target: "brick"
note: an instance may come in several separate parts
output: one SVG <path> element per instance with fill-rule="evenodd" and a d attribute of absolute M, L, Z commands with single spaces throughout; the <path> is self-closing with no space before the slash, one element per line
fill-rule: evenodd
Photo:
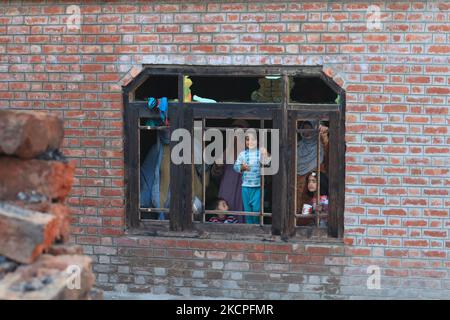
<path fill-rule="evenodd" d="M 92 260 L 89 257 L 77 255 L 61 255 L 57 256 L 47 255 L 43 255 L 34 264 L 21 266 L 14 272 L 8 273 L 0 282 L 0 300 L 71 300 L 88 299 L 95 280 L 91 267 Z M 72 270 L 80 271 L 79 288 L 68 286 L 68 271 L 70 266 L 76 266 L 79 268 Z M 26 287 L 31 285 L 35 285 L 35 290 L 27 290 Z M 75 281 L 69 284 L 78 285 Z"/>
<path fill-rule="evenodd" d="M 45 196 L 50 199 L 63 201 L 68 195 L 72 186 L 74 170 L 74 165 L 71 163 L 66 163 L 58 161 L 34 160 L 24 160 L 11 157 L 0 157 L 0 181 L 8 181 L 8 184 L 0 184 L 0 199 L 5 200 L 15 200 L 19 192 L 28 192 L 35 191 Z"/>
<path fill-rule="evenodd" d="M 429 47 L 428 50 L 429 53 L 438 54 L 446 54 L 450 53 L 450 46 L 446 45 L 433 45 Z"/>
<path fill-rule="evenodd" d="M 382 185 L 386 184 L 386 179 L 378 177 L 363 177 L 365 178 L 361 178 L 361 183 L 364 184 Z"/>
<path fill-rule="evenodd" d="M 264 253 L 247 253 L 246 258 L 247 260 L 252 262 L 255 261 L 268 261 L 269 259 L 269 255 Z"/>
<path fill-rule="evenodd" d="M 9 201 L 6 203 L 13 205 L 29 210 L 35 211 L 43 213 L 47 213 L 52 215 L 56 218 L 57 238 L 60 241 L 65 242 L 69 241 L 70 229 L 70 209 L 66 205 L 59 203 L 44 202 L 36 203 L 28 203 L 24 201 L 17 200 L 15 201 Z"/>
<path fill-rule="evenodd" d="M 423 254 L 425 257 L 438 258 L 445 258 L 446 256 L 446 252 L 444 251 L 428 250 L 430 251 L 424 251 Z"/>
<path fill-rule="evenodd" d="M 424 230 L 423 235 L 424 233 L 424 236 L 439 238 L 446 238 L 447 236 L 447 232 L 445 231 L 440 231 L 428 230 Z"/>
<path fill-rule="evenodd" d="M 369 87 L 368 85 L 356 84 L 351 85 L 347 86 L 347 90 L 350 92 L 370 92 Z"/>
<path fill-rule="evenodd" d="M 361 219 L 361 221 L 360 221 L 362 225 L 385 225 L 386 223 L 384 219 Z"/>
<path fill-rule="evenodd" d="M 50 247 L 56 238 L 58 233 L 58 229 L 56 223 L 56 219 L 54 216 L 24 209 L 19 207 L 6 204 L 0 204 L 0 253 L 15 261 L 23 263 L 30 263 L 36 260 L 44 250 Z"/>
<path fill-rule="evenodd" d="M 403 244 L 404 244 L 405 247 L 428 247 L 429 243 L 427 240 L 404 240 Z"/>
<path fill-rule="evenodd" d="M 64 134 L 62 121 L 55 116 L 44 113 L 22 111 L 4 110 L 0 110 L 0 154 L 14 155 L 23 158 L 32 158 L 42 153 L 48 149 L 59 149 L 63 140 Z"/>
<path fill-rule="evenodd" d="M 250 269 L 250 267 L 248 263 L 244 262 L 226 262 L 225 265 L 225 270 L 231 270 L 246 271 Z"/>
<path fill-rule="evenodd" d="M 449 217 L 449 211 L 447 210 L 439 210 L 425 209 L 424 214 L 425 216 L 438 217 Z"/>
<path fill-rule="evenodd" d="M 388 85 L 384 86 L 384 92 L 388 93 L 399 94 L 408 94 L 409 92 L 409 88 L 406 86 L 397 86 Z"/>
<path fill-rule="evenodd" d="M 47 253 L 51 255 L 57 256 L 62 255 L 81 255 L 83 254 L 83 250 L 81 246 L 76 245 L 60 244 L 55 244 L 53 245 L 47 249 Z"/>
<path fill-rule="evenodd" d="M 385 199 L 383 198 L 361 198 L 361 204 L 381 205 L 384 205 L 385 203 Z"/>
<path fill-rule="evenodd" d="M 428 202 L 427 201 L 426 199 L 409 199 L 407 198 L 402 200 L 402 205 L 407 206 L 426 206 Z"/>
<path fill-rule="evenodd" d="M 221 260 L 225 259 L 227 255 L 227 252 L 219 251 L 207 251 L 206 254 L 206 256 L 208 259 Z"/>

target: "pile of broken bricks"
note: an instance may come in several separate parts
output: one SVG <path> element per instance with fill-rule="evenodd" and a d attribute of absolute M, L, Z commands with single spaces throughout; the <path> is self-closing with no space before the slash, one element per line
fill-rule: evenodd
<path fill-rule="evenodd" d="M 0 110 L 0 300 L 30 299 L 37 300 L 66 299 L 101 299 L 102 293 L 93 287 L 95 278 L 92 272 L 92 259 L 83 255 L 81 247 L 69 244 L 70 208 L 64 203 L 71 190 L 75 167 L 59 152 L 64 136 L 63 123 L 58 117 L 42 112 L 7 110 Z"/>

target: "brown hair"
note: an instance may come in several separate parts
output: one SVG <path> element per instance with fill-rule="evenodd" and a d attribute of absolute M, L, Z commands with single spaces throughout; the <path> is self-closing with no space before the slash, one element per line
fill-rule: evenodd
<path fill-rule="evenodd" d="M 328 196 L 328 185 L 329 187 L 328 179 L 327 175 L 322 172 L 320 174 L 320 195 L 324 195 Z M 317 192 L 310 192 L 308 188 L 308 183 L 310 175 L 311 176 L 315 177 L 317 179 L 318 174 L 316 171 L 312 171 L 306 175 L 306 181 L 304 191 L 305 196 L 309 198 L 313 198 L 316 193 Z"/>

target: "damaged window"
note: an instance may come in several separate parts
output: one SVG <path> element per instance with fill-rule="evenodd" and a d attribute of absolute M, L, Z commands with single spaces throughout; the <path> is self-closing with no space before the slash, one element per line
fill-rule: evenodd
<path fill-rule="evenodd" d="M 166 221 L 167 230 L 183 231 L 214 226 L 214 230 L 252 232 L 253 228 L 262 227 L 273 235 L 314 234 L 321 230 L 329 236 L 341 237 L 343 230 L 343 203 L 345 167 L 344 118 L 345 95 L 343 90 L 316 68 L 300 71 L 290 68 L 244 68 L 180 67 L 168 68 L 147 68 L 125 90 L 125 110 L 127 201 L 127 225 L 132 228 L 160 228 Z M 186 149 L 180 148 L 180 133 L 189 135 Z M 185 160 L 173 161 L 174 154 Z"/>
<path fill-rule="evenodd" d="M 151 75 L 143 81 L 141 85 L 135 89 L 133 93 L 135 101 L 147 101 L 151 97 L 156 98 L 160 98 L 165 97 L 169 100 L 176 100 L 178 97 L 178 77 L 175 75 Z"/>

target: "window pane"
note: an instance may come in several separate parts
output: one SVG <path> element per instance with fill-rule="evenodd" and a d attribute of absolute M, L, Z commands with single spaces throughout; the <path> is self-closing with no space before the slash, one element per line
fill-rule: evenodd
<path fill-rule="evenodd" d="M 303 77 L 293 77 L 289 77 L 290 98 L 290 102 L 297 103 L 335 103 L 337 98 L 337 94 L 320 78 L 310 77 L 307 78 Z"/>
<path fill-rule="evenodd" d="M 258 77 L 234 76 L 190 76 L 185 78 L 185 102 L 210 102 L 208 103 L 221 102 L 272 103 L 279 103 L 282 99 L 282 78 L 277 76 Z"/>
<path fill-rule="evenodd" d="M 329 193 L 328 186 L 328 122 L 311 119 L 297 122 L 296 179 L 296 214 L 301 215 L 296 219 L 297 225 L 306 226 L 318 226 L 325 227 L 327 222 L 326 217 L 318 217 L 317 214 L 324 215 L 328 214 L 328 197 Z"/>
<path fill-rule="evenodd" d="M 138 101 L 142 101 L 146 100 L 151 97 L 156 98 L 160 98 L 165 97 L 169 100 L 174 100 L 178 99 L 178 75 L 160 75 L 154 76 L 152 75 L 136 89 L 134 95 L 134 100 Z"/>
<path fill-rule="evenodd" d="M 153 219 L 164 220 L 168 219 L 168 211 L 170 200 L 170 150 L 169 143 L 170 141 L 169 130 L 161 127 L 158 129 L 146 127 L 141 125 L 139 137 L 140 157 L 139 178 L 140 176 L 140 215 L 142 219 Z M 149 119 L 141 120 L 145 125 Z"/>
<path fill-rule="evenodd" d="M 248 223 L 261 224 L 260 215 L 263 214 L 263 224 L 271 224 L 272 198 L 272 181 L 271 176 L 265 176 L 261 174 L 260 158 L 263 157 L 260 144 L 262 137 L 261 128 L 271 128 L 273 122 L 258 120 L 209 119 L 205 120 L 197 120 L 198 128 L 202 132 L 202 123 L 205 140 L 194 142 L 194 152 L 204 156 L 199 158 L 200 163 L 194 164 L 193 199 L 202 205 L 202 210 L 194 216 L 194 220 L 215 223 Z M 267 152 L 271 154 L 272 139 L 270 131 L 265 136 Z M 245 139 L 245 135 L 251 135 L 250 130 L 256 139 L 251 143 Z M 248 165 L 248 173 L 238 172 L 244 163 Z M 240 133 L 232 129 L 242 129 Z M 204 149 L 201 154 L 196 149 Z M 202 137 L 201 133 L 196 137 Z M 250 215 L 246 212 L 254 212 Z"/>

